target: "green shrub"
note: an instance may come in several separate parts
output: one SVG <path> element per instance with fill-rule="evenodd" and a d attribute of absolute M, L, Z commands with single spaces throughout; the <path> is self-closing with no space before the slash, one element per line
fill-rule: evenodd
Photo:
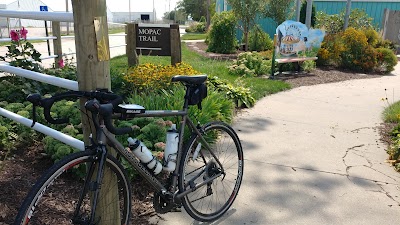
<path fill-rule="evenodd" d="M 239 54 L 237 59 L 232 66 L 229 67 L 229 69 L 230 73 L 241 76 L 257 76 L 262 75 L 269 74 L 271 68 L 271 64 L 269 64 L 267 60 L 264 60 L 262 56 L 259 53 L 255 52 L 245 52 Z"/>
<path fill-rule="evenodd" d="M 362 31 L 357 30 L 353 28 L 347 28 L 342 37 L 345 44 L 345 48 L 341 55 L 341 66 L 345 68 L 350 68 L 356 71 L 360 71 L 369 72 L 373 70 L 376 66 L 376 55 L 375 50 L 372 46 L 368 45 L 368 39 Z"/>
<path fill-rule="evenodd" d="M 381 39 L 378 32 L 375 30 L 371 28 L 367 28 L 369 29 L 364 29 L 363 32 L 366 37 L 367 37 L 367 41 L 370 46 L 375 47 L 376 47 L 376 46 L 380 40 Z"/>
<path fill-rule="evenodd" d="M 257 52 L 269 50 L 273 49 L 273 41 L 266 32 L 265 33 L 259 25 L 255 25 L 251 31 L 249 33 L 249 50 L 252 51 L 257 51 Z"/>
<path fill-rule="evenodd" d="M 225 11 L 215 15 L 212 20 L 212 25 L 209 32 L 209 36 L 208 41 L 209 43 L 207 51 L 211 52 L 220 53 L 234 53 L 236 50 L 237 41 L 236 38 L 236 19 L 233 13 L 229 11 Z"/>
<path fill-rule="evenodd" d="M 397 65 L 398 61 L 396 56 L 393 52 L 392 50 L 385 48 L 377 48 L 376 51 L 377 65 L 376 69 L 378 72 L 389 73 L 395 69 L 393 68 Z"/>
<path fill-rule="evenodd" d="M 185 32 L 190 33 L 204 33 L 206 30 L 206 23 L 204 22 L 192 22 L 185 30 Z"/>
<path fill-rule="evenodd" d="M 312 60 L 308 60 L 306 61 L 305 61 L 301 63 L 301 67 L 303 71 L 310 72 L 316 68 L 316 62 Z"/>
<path fill-rule="evenodd" d="M 316 28 L 324 28 L 327 34 L 332 34 L 337 33 L 342 31 L 344 26 L 345 11 L 344 10 L 337 14 L 329 15 L 321 11 L 317 11 L 316 22 Z M 363 10 L 359 9 L 352 9 L 350 15 L 349 22 L 348 26 L 356 29 L 373 29 L 374 27 L 372 23 L 373 18 L 369 17 L 367 13 Z"/>
<path fill-rule="evenodd" d="M 240 108 L 242 107 L 246 107 L 250 108 L 251 107 L 255 104 L 255 100 L 249 88 L 246 88 L 238 79 L 237 81 L 239 84 L 235 86 L 226 82 L 225 82 L 217 77 L 211 77 L 207 80 L 215 87 L 217 91 L 225 94 L 226 98 L 227 98 L 234 101 L 235 105 Z"/>

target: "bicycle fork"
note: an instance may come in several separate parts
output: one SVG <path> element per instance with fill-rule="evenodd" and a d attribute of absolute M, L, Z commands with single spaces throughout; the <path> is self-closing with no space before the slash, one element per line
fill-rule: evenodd
<path fill-rule="evenodd" d="M 73 217 L 72 222 L 75 224 L 87 224 L 89 225 L 96 224 L 94 220 L 95 218 L 95 214 L 97 206 L 98 198 L 100 193 L 101 185 L 103 179 L 105 162 L 107 155 L 107 148 L 103 145 L 98 147 L 98 151 L 92 160 L 94 160 L 90 164 L 88 171 L 87 177 L 85 178 L 84 187 L 80 195 Z M 92 193 L 90 197 L 91 199 L 91 210 L 89 218 L 80 218 L 79 211 L 81 207 L 86 194 L 88 192 Z M 93 180 L 92 176 L 96 171 L 96 167 L 97 169 L 96 180 Z M 95 163 L 98 162 L 98 165 Z"/>

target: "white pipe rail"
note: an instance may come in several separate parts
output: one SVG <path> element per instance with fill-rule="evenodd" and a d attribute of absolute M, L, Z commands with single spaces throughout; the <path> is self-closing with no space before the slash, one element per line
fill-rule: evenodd
<path fill-rule="evenodd" d="M 0 10 L 0 17 L 17 18 L 25 19 L 42 20 L 48 21 L 67 22 L 74 22 L 73 19 L 73 13 L 55 12 L 35 11 L 20 11 L 4 10 Z"/>
<path fill-rule="evenodd" d="M 25 40 L 30 41 L 45 40 L 55 40 L 58 38 L 54 36 L 50 36 L 48 37 L 29 37 Z M 0 42 L 10 42 L 12 41 L 11 38 L 2 38 L 1 37 Z"/>
<path fill-rule="evenodd" d="M 110 46 L 110 50 L 112 48 L 122 47 L 125 47 L 127 45 L 125 44 L 121 45 Z"/>
<path fill-rule="evenodd" d="M 64 143 L 80 150 L 83 151 L 85 150 L 84 143 L 81 141 L 65 134 L 53 129 L 36 122 L 34 126 L 32 128 L 35 130 L 44 134 L 52 137 Z M 9 111 L 2 108 L 0 108 L 0 115 L 1 115 L 10 119 L 18 122 L 26 126 L 31 127 L 33 121 L 31 120 Z"/>
<path fill-rule="evenodd" d="M 53 85 L 71 90 L 77 91 L 79 90 L 77 81 L 73 81 L 66 79 L 52 76 L 45 74 L 40 73 L 16 67 L 14 67 L 4 63 L 5 64 L 0 64 L 0 71 L 2 71 L 6 72 L 34 80 Z"/>

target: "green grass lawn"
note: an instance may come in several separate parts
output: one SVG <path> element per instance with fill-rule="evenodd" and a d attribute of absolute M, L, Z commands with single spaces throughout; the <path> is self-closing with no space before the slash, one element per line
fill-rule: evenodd
<path fill-rule="evenodd" d="M 185 33 L 181 38 L 181 40 L 205 40 L 207 35 L 206 33 Z"/>
<path fill-rule="evenodd" d="M 206 75 L 216 76 L 233 84 L 243 85 L 251 89 L 255 99 L 259 99 L 267 95 L 289 89 L 290 85 L 285 82 L 258 77 L 243 77 L 241 78 L 235 75 L 229 74 L 228 67 L 232 63 L 231 61 L 213 60 L 202 56 L 188 49 L 184 43 L 182 43 L 182 61 L 192 66 L 196 70 Z M 111 59 L 111 67 L 114 72 L 121 73 L 126 72 L 127 66 L 127 56 L 119 56 Z M 155 64 L 168 65 L 170 64 L 170 57 L 146 56 L 140 56 L 139 59 L 140 64 L 151 63 Z"/>

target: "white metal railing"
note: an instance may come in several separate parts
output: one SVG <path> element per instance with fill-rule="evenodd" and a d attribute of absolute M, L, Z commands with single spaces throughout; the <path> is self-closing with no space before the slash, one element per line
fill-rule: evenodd
<path fill-rule="evenodd" d="M 36 72 L 12 66 L 6 63 L 0 63 L 0 71 L 2 71 L 17 75 L 23 77 L 34 80 L 53 85 L 71 90 L 79 91 L 78 90 L 78 82 L 76 81 L 72 81 L 67 79 L 56 77 L 49 75 Z"/>
<path fill-rule="evenodd" d="M 84 151 L 85 147 L 83 142 L 79 140 L 65 134 L 36 122 L 34 126 L 32 128 L 35 130 L 52 137 L 66 144 L 76 148 L 82 151 Z M 0 108 L 0 115 L 1 115 L 15 121 L 20 123 L 26 126 L 31 127 L 33 121 L 31 120 L 9 111 L 2 108 Z"/>
<path fill-rule="evenodd" d="M 34 11 L 23 11 L 17 10 L 19 11 L 7 10 L 0 10 L 0 16 L 2 17 L 17 18 L 24 19 L 43 20 L 47 21 L 68 22 L 73 22 L 73 13 L 62 12 L 58 12 Z"/>
<path fill-rule="evenodd" d="M 30 79 L 45 83 L 72 90 L 79 90 L 78 82 L 52 76 L 16 67 L 11 66 L 7 63 L 0 63 L 0 71 L 6 72 Z M 26 19 L 45 20 L 63 22 L 73 22 L 73 14 L 71 13 L 38 12 L 26 11 L 18 11 L 0 10 L 0 17 L 6 17 Z M 54 138 L 66 144 L 83 151 L 84 149 L 84 143 L 81 141 L 51 128 L 38 123 L 34 123 L 36 124 L 31 128 Z M 2 108 L 0 108 L 0 115 L 3 116 L 27 126 L 31 127 L 33 121 Z M 31 37 L 26 40 L 54 40 L 58 38 L 53 36 L 49 37 Z M 42 59 L 59 57 L 56 55 L 52 55 L 50 56 L 42 57 Z M 8 41 L 1 38 L 0 41 Z"/>
<path fill-rule="evenodd" d="M 54 36 L 49 36 L 47 37 L 29 37 L 25 40 L 31 41 L 44 40 L 55 40 L 58 38 Z M 0 42 L 10 42 L 13 40 L 10 38 L 2 38 L 1 37 Z"/>

